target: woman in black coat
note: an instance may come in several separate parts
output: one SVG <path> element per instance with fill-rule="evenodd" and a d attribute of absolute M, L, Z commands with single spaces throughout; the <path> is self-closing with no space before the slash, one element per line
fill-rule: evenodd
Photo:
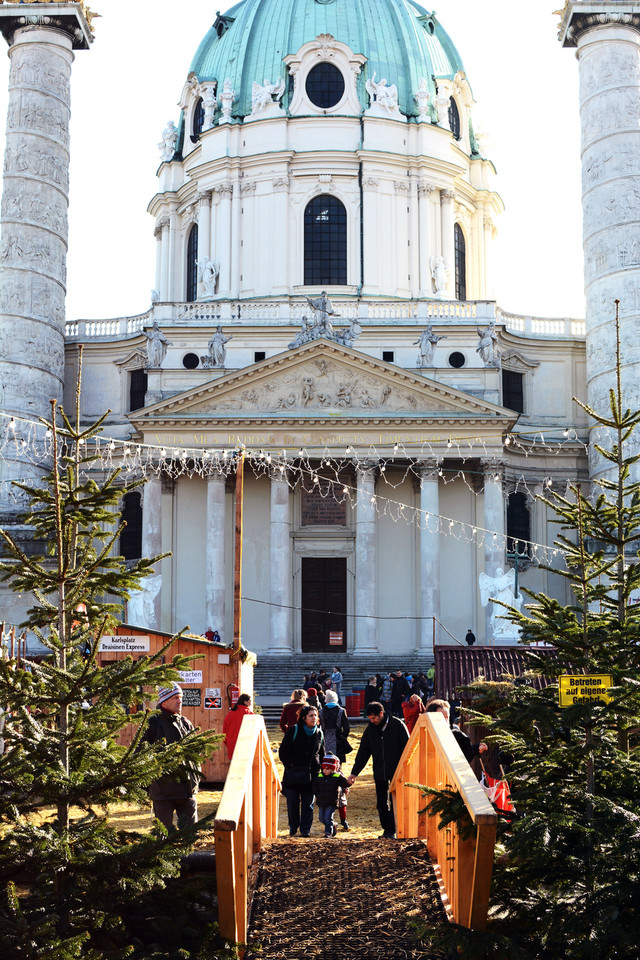
<path fill-rule="evenodd" d="M 319 723 L 318 709 L 308 704 L 302 708 L 297 724 L 286 731 L 279 749 L 279 756 L 284 766 L 283 785 L 283 792 L 286 798 L 290 836 L 295 836 L 298 829 L 303 837 L 309 837 L 313 819 L 314 794 L 312 781 L 319 771 L 324 753 L 324 738 Z"/>

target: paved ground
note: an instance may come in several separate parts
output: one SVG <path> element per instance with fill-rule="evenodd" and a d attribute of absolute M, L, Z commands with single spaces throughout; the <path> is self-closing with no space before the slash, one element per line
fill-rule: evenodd
<path fill-rule="evenodd" d="M 424 843 L 419 840 L 360 840 L 340 837 L 332 840 L 304 840 L 300 838 L 274 841 L 263 849 L 251 916 L 247 960 L 339 960 L 439 960 L 440 956 L 421 946 L 410 924 L 417 919 L 432 925 L 447 922 L 435 875 Z"/>

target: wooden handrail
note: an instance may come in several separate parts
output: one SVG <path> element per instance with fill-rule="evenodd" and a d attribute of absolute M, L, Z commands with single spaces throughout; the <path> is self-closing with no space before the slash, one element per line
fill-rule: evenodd
<path fill-rule="evenodd" d="M 257 715 L 247 715 L 243 719 L 214 823 L 217 889 L 220 933 L 225 939 L 238 943 L 246 943 L 248 906 L 247 902 L 248 878 L 253 856 L 260 851 L 263 839 L 272 839 L 277 835 L 278 797 L 281 785 L 263 718 Z"/>
<path fill-rule="evenodd" d="M 403 838 L 422 837 L 426 839 L 431 858 L 439 867 L 454 921 L 468 928 L 485 929 L 487 917 L 496 833 L 497 815 L 459 747 L 444 717 L 438 713 L 427 713 L 418 718 L 389 788 L 393 798 L 398 835 Z M 421 792 L 407 784 L 420 784 L 439 789 L 447 788 L 458 789 L 474 826 L 475 837 L 461 838 L 456 824 L 452 823 L 442 830 L 438 829 L 436 817 L 418 813 L 427 803 Z"/>

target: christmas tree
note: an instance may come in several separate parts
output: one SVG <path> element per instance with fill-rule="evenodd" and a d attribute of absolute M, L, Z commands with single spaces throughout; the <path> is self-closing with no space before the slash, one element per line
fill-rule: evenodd
<path fill-rule="evenodd" d="M 609 466 L 587 493 L 578 485 L 547 500 L 557 511 L 560 527 L 557 543 L 564 553 L 565 568 L 559 572 L 569 583 L 574 601 L 567 606 L 542 594 L 530 594 L 525 612 L 502 611 L 523 629 L 523 642 L 549 646 L 521 651 L 528 670 L 545 681 L 495 686 L 479 680 L 472 685 L 473 707 L 469 720 L 486 728 L 483 738 L 503 751 L 516 814 L 513 820 L 502 819 L 499 829 L 487 930 L 480 933 L 453 926 L 441 942 L 460 958 L 513 960 L 636 960 L 640 957 L 640 756 L 637 745 L 640 726 L 640 606 L 633 602 L 640 583 L 640 485 L 636 480 L 639 456 L 627 453 L 630 438 L 640 423 L 640 412 L 623 408 L 619 361 L 617 387 L 610 392 L 610 414 L 605 417 L 582 405 L 608 441 L 593 447 Z M 611 676 L 609 698 L 569 697 L 569 706 L 559 706 L 560 676 Z M 445 813 L 450 801 L 442 795 L 434 806 Z"/>
<path fill-rule="evenodd" d="M 0 906 L 0 940 L 4 956 L 13 960 L 69 960 L 73 958 L 170 957 L 170 951 L 148 952 L 127 926 L 126 917 L 135 903 L 179 872 L 181 859 L 192 844 L 198 828 L 169 834 L 158 824 L 148 835 L 112 829 L 107 820 L 107 804 L 124 800 L 145 803 L 149 782 L 199 764 L 218 744 L 210 733 L 194 732 L 178 743 L 153 747 L 142 741 L 147 713 L 130 709 L 180 677 L 178 671 L 192 668 L 192 658 L 177 656 L 163 664 L 169 644 L 155 656 L 97 665 L 99 637 L 113 629 L 121 605 L 152 571 L 158 557 L 126 563 L 118 553 L 120 498 L 143 480 L 126 484 L 117 469 L 103 473 L 90 451 L 105 418 L 85 429 L 80 426 L 78 384 L 75 424 L 53 402 L 50 424 L 51 468 L 39 485 L 18 484 L 29 505 L 24 518 L 42 549 L 41 555 L 26 554 L 8 531 L 0 530 L 5 547 L 0 570 L 13 589 L 34 598 L 25 625 L 48 651 L 45 657 L 18 663 L 16 659 L 0 658 L 0 704 L 10 712 L 5 729 L 5 752 L 0 758 L 0 875 L 3 891 Z M 130 747 L 121 746 L 119 734 L 132 722 L 138 729 Z"/>

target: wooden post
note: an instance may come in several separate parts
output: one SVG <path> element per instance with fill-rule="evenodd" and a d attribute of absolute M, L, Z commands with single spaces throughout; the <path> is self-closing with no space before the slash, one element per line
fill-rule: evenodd
<path fill-rule="evenodd" d="M 236 468 L 235 501 L 235 540 L 234 563 L 234 631 L 233 646 L 235 655 L 239 654 L 241 647 L 241 602 L 242 580 L 242 554 L 243 532 L 243 493 L 244 463 L 245 453 L 243 448 L 239 453 Z M 240 662 L 238 657 L 238 665 L 240 668 Z"/>

